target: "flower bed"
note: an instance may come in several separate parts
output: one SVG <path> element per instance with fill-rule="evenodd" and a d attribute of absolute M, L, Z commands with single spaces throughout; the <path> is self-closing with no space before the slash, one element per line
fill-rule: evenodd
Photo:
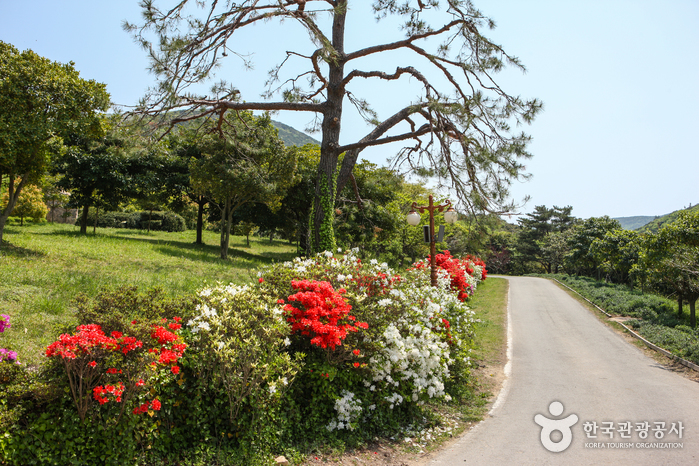
<path fill-rule="evenodd" d="M 261 464 L 269 453 L 341 441 L 365 441 L 421 419 L 425 402 L 448 401 L 467 380 L 474 316 L 466 301 L 486 275 L 485 264 L 475 258 L 456 259 L 446 252 L 437 256 L 437 286 L 432 287 L 425 260 L 400 273 L 374 260 L 363 262 L 350 250 L 277 264 L 259 272 L 256 283 L 247 286 L 221 285 L 203 288 L 194 302 L 170 302 L 157 294 L 142 296 L 129 289 L 104 294 L 93 304 L 81 302 L 77 332 L 64 334 L 45 351 L 49 359 L 46 398 L 26 403 L 26 394 L 13 398 L 25 410 L 26 424 L 0 425 L 0 459 L 10 464 L 94 461 L 109 464 L 181 460 L 194 450 L 199 460 L 223 449 L 239 464 Z"/>

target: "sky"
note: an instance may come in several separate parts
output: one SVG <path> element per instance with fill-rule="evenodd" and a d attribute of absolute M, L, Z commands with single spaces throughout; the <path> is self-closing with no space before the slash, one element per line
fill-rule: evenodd
<path fill-rule="evenodd" d="M 531 198 L 518 212 L 530 212 L 538 205 L 572 206 L 576 217 L 662 215 L 699 202 L 699 154 L 696 143 L 699 125 L 699 0 L 601 0 L 571 1 L 549 0 L 473 0 L 475 6 L 496 22 L 497 28 L 484 34 L 523 62 L 528 71 L 506 70 L 495 78 L 508 93 L 542 100 L 545 108 L 531 125 L 518 128 L 533 137 L 529 150 L 534 157 L 524 162 L 531 179 L 513 184 L 511 192 L 514 201 Z M 73 61 L 81 77 L 105 83 L 114 104 L 134 105 L 156 78 L 148 72 L 148 56 L 121 27 L 122 21 L 139 22 L 140 12 L 137 0 L 0 0 L 0 39 L 22 50 L 28 49 L 57 62 Z M 217 79 L 225 79 L 241 90 L 243 100 L 258 101 L 268 72 L 297 43 L 309 44 L 303 32 L 287 23 L 281 26 L 271 22 L 251 29 L 239 37 L 234 49 L 249 56 L 256 66 L 249 72 L 235 55 L 218 72 Z M 376 23 L 370 13 L 364 9 L 370 0 L 356 0 L 349 11 L 346 51 L 396 38 L 391 22 Z M 384 86 L 367 82 L 357 89 L 384 118 L 403 105 L 411 84 Z M 341 143 L 353 142 L 371 130 L 358 117 L 345 109 Z M 302 113 L 277 113 L 273 118 L 303 131 L 313 119 Z M 361 156 L 381 165 L 398 149 L 391 146 L 364 151 Z M 395 65 L 389 60 L 364 65 L 393 72 Z"/>

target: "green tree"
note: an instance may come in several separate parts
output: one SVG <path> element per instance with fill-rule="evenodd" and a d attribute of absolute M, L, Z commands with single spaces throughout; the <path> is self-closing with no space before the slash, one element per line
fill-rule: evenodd
<path fill-rule="evenodd" d="M 423 170 L 451 186 L 462 202 L 477 209 L 509 210 L 508 188 L 511 181 L 525 176 L 520 159 L 531 156 L 525 149 L 530 137 L 512 130 L 513 125 L 531 122 L 542 106 L 538 100 L 525 100 L 507 93 L 492 78 L 508 64 L 524 72 L 522 63 L 482 34 L 495 25 L 468 1 L 455 0 L 404 2 L 393 0 L 373 0 L 372 5 L 378 24 L 374 26 L 361 17 L 354 28 L 366 37 L 375 37 L 371 29 L 395 25 L 395 40 L 347 51 L 344 39 L 351 29 L 348 14 L 350 7 L 361 3 L 348 0 L 256 1 L 227 2 L 183 0 L 171 8 L 159 8 L 155 0 L 142 1 L 144 24 L 124 26 L 149 53 L 159 83 L 145 99 L 140 112 L 153 113 L 188 107 L 190 112 L 172 121 L 176 123 L 214 114 L 223 119 L 225 112 L 245 110 L 308 112 L 317 115 L 322 138 L 313 206 L 311 244 L 314 249 L 330 248 L 334 243 L 333 222 L 335 200 L 349 180 L 362 149 L 397 142 L 412 141 L 392 159 L 395 164 Z M 238 48 L 249 44 L 241 36 L 252 25 L 302 26 L 308 33 L 309 43 L 283 43 L 286 58 L 271 70 L 264 101 L 241 99 L 240 92 L 225 82 L 218 83 L 207 95 L 193 93 L 190 87 L 212 77 L 215 69 L 228 55 L 243 57 Z M 410 92 L 392 115 L 380 117 L 361 94 L 361 87 L 367 79 L 381 82 L 412 81 L 420 88 L 416 93 Z M 355 141 L 341 144 L 343 109 L 349 102 L 373 129 Z M 362 67 L 379 61 L 383 64 L 378 69 Z M 283 35 L 283 30 L 276 29 L 273 34 Z M 422 63 L 423 69 L 417 69 L 414 63 Z"/>
<path fill-rule="evenodd" d="M 276 230 L 284 238 L 290 241 L 297 241 L 298 253 L 309 254 L 310 249 L 308 239 L 309 219 L 315 188 L 315 179 L 320 152 L 320 148 L 315 144 L 307 144 L 301 147 L 291 146 L 286 149 L 295 153 L 297 160 L 297 169 L 292 183 L 282 199 L 279 209 L 272 211 L 266 204 L 251 204 L 242 207 L 236 212 L 236 216 L 239 221 L 249 221 L 259 226 L 263 230 L 272 235 Z"/>
<path fill-rule="evenodd" d="M 80 226 L 80 234 L 86 234 L 88 215 L 91 207 L 107 210 L 113 210 L 135 194 L 131 180 L 128 142 L 117 134 L 110 134 L 98 140 L 73 136 L 66 140 L 67 148 L 62 155 L 54 161 L 51 171 L 59 176 L 57 186 L 71 193 L 68 206 L 81 209 Z"/>
<path fill-rule="evenodd" d="M 572 206 L 548 208 L 544 205 L 536 206 L 533 212 L 527 214 L 519 220 L 520 230 L 517 249 L 522 262 L 538 262 L 547 273 L 551 273 L 561 262 L 555 264 L 550 260 L 552 251 L 550 247 L 554 245 L 549 243 L 548 253 L 544 253 L 544 241 L 550 233 L 565 231 L 573 225 L 576 219 L 571 214 Z"/>
<path fill-rule="evenodd" d="M 231 128 L 219 131 L 215 129 L 201 140 L 202 154 L 201 159 L 193 159 L 190 167 L 192 187 L 197 194 L 208 197 L 212 203 L 217 205 L 221 213 L 221 258 L 227 259 L 230 235 L 234 212 L 247 203 L 256 202 L 268 204 L 273 210 L 277 209 L 288 187 L 292 184 L 296 167 L 296 151 L 286 149 L 278 138 L 276 129 L 272 126 L 269 116 L 253 117 L 249 112 L 240 112 L 240 120 Z"/>
<path fill-rule="evenodd" d="M 690 322 L 692 326 L 696 326 L 696 302 L 699 297 L 699 212 L 681 212 L 675 221 L 663 225 L 657 234 L 649 235 L 641 254 L 644 269 L 648 272 L 652 286 L 658 290 L 670 295 L 674 295 L 678 302 L 678 311 L 681 316 L 683 301 L 688 301 L 690 308 Z"/>
<path fill-rule="evenodd" d="M 590 249 L 590 253 L 600 265 L 602 269 L 613 282 L 631 284 L 631 271 L 634 265 L 638 262 L 641 245 L 638 233 L 634 231 L 621 229 L 606 232 L 603 238 L 596 238 L 592 243 Z"/>
<path fill-rule="evenodd" d="M 592 245 L 595 240 L 602 240 L 606 234 L 617 230 L 621 230 L 621 226 L 619 222 L 607 216 L 602 217 L 592 217 L 575 226 L 571 232 L 569 240 L 570 251 L 566 258 L 566 268 L 569 272 L 594 277 L 600 278 L 601 268 L 601 258 L 595 255 L 591 249 Z"/>
<path fill-rule="evenodd" d="M 44 201 L 44 195 L 41 189 L 34 185 L 26 185 L 18 199 L 12 212 L 13 217 L 20 217 L 20 225 L 23 225 L 24 218 L 31 218 L 36 222 L 47 216 L 48 209 Z M 3 204 L 8 204 L 9 193 L 3 194 Z"/>
<path fill-rule="evenodd" d="M 36 182 L 44 173 L 51 155 L 56 153 L 61 145 L 61 138 L 73 133 L 88 135 L 101 135 L 103 130 L 97 110 L 106 111 L 109 105 L 109 97 L 103 84 L 80 78 L 72 63 L 62 64 L 41 57 L 30 50 L 20 52 L 13 46 L 0 40 L 0 185 L 7 179 L 8 200 L 0 214 L 0 246 L 6 221 L 14 208 L 25 185 Z"/>
<path fill-rule="evenodd" d="M 559 269 L 564 266 L 566 257 L 570 251 L 569 245 L 572 229 L 567 229 L 562 231 L 554 231 L 545 236 L 540 242 L 540 250 L 541 256 L 545 262 L 549 266 L 552 273 L 559 273 Z"/>

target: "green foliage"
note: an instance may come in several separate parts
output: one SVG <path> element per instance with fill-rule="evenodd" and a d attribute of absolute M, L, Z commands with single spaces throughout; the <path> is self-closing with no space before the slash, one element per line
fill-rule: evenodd
<path fill-rule="evenodd" d="M 549 273 L 556 272 L 563 262 L 562 257 L 567 251 L 560 235 L 548 239 L 549 235 L 566 231 L 576 223 L 576 219 L 571 215 L 572 207 L 568 206 L 563 208 L 555 206 L 551 208 L 542 205 L 535 207 L 535 210 L 519 220 L 520 228 L 518 239 L 517 250 L 519 255 L 518 260 L 522 263 L 538 262 L 543 270 Z"/>
<path fill-rule="evenodd" d="M 26 185 L 19 196 L 13 209 L 10 214 L 20 218 L 20 223 L 23 224 L 24 218 L 30 218 L 37 222 L 46 217 L 48 209 L 44 201 L 44 196 L 42 191 L 39 187 L 32 185 Z M 9 204 L 9 196 L 6 192 L 0 201 L 0 205 L 5 206 Z"/>
<path fill-rule="evenodd" d="M 313 145 L 317 146 L 321 143 L 313 138 L 289 126 L 277 121 L 272 120 L 272 124 L 277 128 L 279 137 L 283 141 L 286 146 L 293 146 L 302 147 L 306 145 Z"/>
<path fill-rule="evenodd" d="M 602 238 L 596 238 L 592 243 L 590 247 L 590 253 L 603 271 L 610 280 L 617 283 L 630 283 L 631 272 L 634 265 L 638 263 L 641 246 L 641 240 L 636 232 L 629 230 L 616 229 L 611 231 L 606 232 Z"/>
<path fill-rule="evenodd" d="M 221 258 L 227 258 L 233 213 L 246 203 L 266 203 L 272 211 L 277 210 L 286 191 L 293 182 L 297 159 L 297 151 L 286 149 L 278 138 L 276 130 L 271 124 L 269 116 L 255 117 L 247 111 L 239 114 L 232 126 L 219 132 L 215 128 L 198 142 L 202 154 L 201 158 L 191 160 L 190 167 L 192 188 L 195 193 L 208 198 L 217 205 L 221 213 Z"/>
<path fill-rule="evenodd" d="M 569 245 L 570 251 L 566 258 L 566 270 L 570 273 L 574 273 L 591 276 L 594 274 L 601 274 L 601 257 L 595 256 L 591 248 L 594 241 L 603 239 L 607 233 L 622 229 L 619 222 L 607 216 L 603 217 L 595 217 L 587 219 L 574 227 L 569 238 Z"/>
<path fill-rule="evenodd" d="M 656 217 L 638 229 L 640 233 L 656 233 L 660 230 L 663 225 L 667 223 L 671 223 L 676 220 L 679 214 L 683 212 L 692 213 L 699 212 L 699 204 L 695 204 L 694 206 L 691 206 L 685 209 L 679 210 L 662 216 Z"/>
<path fill-rule="evenodd" d="M 0 215 L 0 245 L 5 223 L 25 184 L 37 181 L 43 174 L 51 155 L 60 150 L 61 139 L 73 133 L 97 136 L 103 132 L 101 122 L 95 111 L 106 111 L 110 102 L 104 84 L 80 79 L 72 63 L 62 64 L 40 57 L 30 50 L 20 52 L 11 45 L 0 41 L 0 183 L 8 180 L 9 201 Z"/>
<path fill-rule="evenodd" d="M 180 232 L 186 230 L 186 222 L 182 217 L 172 212 L 98 212 L 90 211 L 87 218 L 87 225 L 93 225 L 97 215 L 97 226 L 101 228 L 124 228 L 142 230 L 149 230 L 173 232 Z M 80 218 L 75 224 L 80 225 Z"/>

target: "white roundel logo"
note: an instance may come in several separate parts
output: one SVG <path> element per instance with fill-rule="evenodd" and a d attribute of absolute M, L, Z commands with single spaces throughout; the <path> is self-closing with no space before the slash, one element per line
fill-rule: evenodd
<path fill-rule="evenodd" d="M 572 414 L 565 418 L 559 419 L 550 419 L 538 413 L 534 418 L 535 422 L 542 427 L 540 438 L 542 444 L 547 450 L 557 453 L 563 451 L 569 447 L 572 441 L 572 432 L 571 427 L 578 422 L 578 415 Z M 564 409 L 562 403 L 555 401 L 549 405 L 549 412 L 552 416 L 557 417 L 563 413 Z M 561 440 L 557 442 L 551 441 L 551 434 L 555 431 L 559 431 L 562 435 Z"/>

